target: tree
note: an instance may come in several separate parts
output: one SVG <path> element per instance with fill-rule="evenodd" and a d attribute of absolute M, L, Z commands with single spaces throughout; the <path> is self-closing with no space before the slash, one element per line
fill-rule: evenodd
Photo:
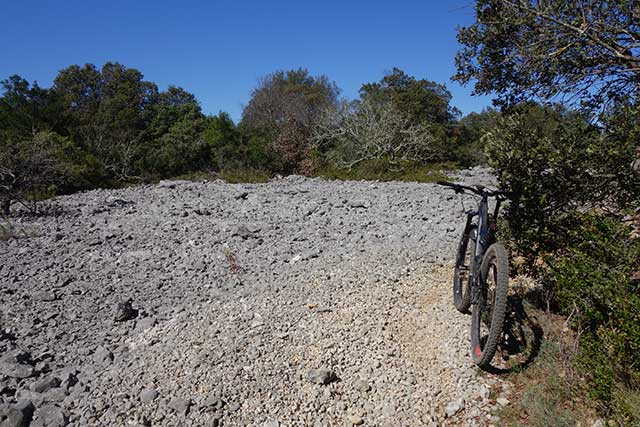
<path fill-rule="evenodd" d="M 174 176 L 198 170 L 206 170 L 210 164 L 210 149 L 203 136 L 207 124 L 206 117 L 191 117 L 187 116 L 176 122 L 163 134 L 158 138 L 142 148 L 144 153 L 141 157 L 142 165 L 140 169 L 145 175 L 153 177 Z"/>
<path fill-rule="evenodd" d="M 60 99 L 54 91 L 42 88 L 36 83 L 32 85 L 26 80 L 16 74 L 0 82 L 3 92 L 0 102 L 0 134 L 4 139 L 11 135 L 25 138 L 33 136 L 40 131 L 49 130 L 58 130 L 62 122 L 60 111 L 61 107 Z"/>
<path fill-rule="evenodd" d="M 326 108 L 337 103 L 339 91 L 336 85 L 325 76 L 312 77 L 305 68 L 296 70 L 278 71 L 265 77 L 253 91 L 248 105 L 244 108 L 241 125 L 250 138 L 256 134 L 265 139 L 273 150 L 284 160 L 283 171 L 309 172 L 311 168 L 311 148 L 310 140 L 313 128 Z"/>
<path fill-rule="evenodd" d="M 449 104 L 453 96 L 444 85 L 424 79 L 417 80 L 415 77 L 407 75 L 404 71 L 394 67 L 392 71 L 388 73 L 378 82 L 363 84 L 360 90 L 360 96 L 363 101 L 367 99 L 373 102 L 391 102 L 397 111 L 405 115 L 412 124 L 428 123 L 432 124 L 449 125 L 460 112 Z"/>
<path fill-rule="evenodd" d="M 87 64 L 82 67 L 75 65 L 60 71 L 54 82 L 54 90 L 63 98 L 65 115 L 68 119 L 68 135 L 76 142 L 96 156 L 113 177 L 126 180 L 135 172 L 134 167 L 137 148 L 141 143 L 145 126 L 146 111 L 157 98 L 157 88 L 155 84 L 143 80 L 143 75 L 138 70 L 125 68 L 122 64 L 107 62 L 99 72 L 93 64 Z"/>
<path fill-rule="evenodd" d="M 422 163 L 438 157 L 441 153 L 437 138 L 434 137 L 429 126 L 425 123 L 414 123 L 390 101 L 380 101 L 367 97 L 363 100 L 350 103 L 344 103 L 336 110 L 329 110 L 324 120 L 319 123 L 315 130 L 315 141 L 320 146 L 327 145 L 331 146 L 329 158 L 337 167 L 349 169 L 363 162 L 374 160 L 384 160 L 394 167 L 400 167 L 403 162 Z"/>
<path fill-rule="evenodd" d="M 212 116 L 208 118 L 208 124 L 203 133 L 204 139 L 210 147 L 212 158 L 212 164 L 216 166 L 219 171 L 229 167 L 246 166 L 241 164 L 245 158 L 240 133 L 228 113 L 221 112 L 216 116 Z"/>
<path fill-rule="evenodd" d="M 169 86 L 167 90 L 159 93 L 151 100 L 148 107 L 144 109 L 145 115 L 145 134 L 144 139 L 152 140 L 161 136 L 169 130 L 173 124 L 187 117 L 191 117 L 195 119 L 203 118 L 200 105 L 194 95 L 180 87 L 173 86 Z"/>
<path fill-rule="evenodd" d="M 61 150 L 65 141 L 61 136 L 49 131 L 41 131 L 28 138 L 8 138 L 0 140 L 0 204 L 5 215 L 9 215 L 12 202 L 17 201 L 22 203 L 35 213 L 38 198 L 51 193 L 57 184 L 61 182 L 66 169 L 62 160 Z"/>
<path fill-rule="evenodd" d="M 473 112 L 463 117 L 453 126 L 451 138 L 452 151 L 450 154 L 450 159 L 458 162 L 463 166 L 468 167 L 486 163 L 486 159 L 484 153 L 484 146 L 482 138 L 486 133 L 490 131 L 495 127 L 500 116 L 500 112 L 491 108 L 487 108 L 479 113 Z"/>
<path fill-rule="evenodd" d="M 498 104 L 513 105 L 530 99 L 551 100 L 571 103 L 592 111 L 606 111 L 621 103 L 637 104 L 640 87 L 640 5 L 633 1 L 572 0 L 568 1 L 508 0 L 477 0 L 476 5 L 476 23 L 459 29 L 458 40 L 463 47 L 456 56 L 457 72 L 453 79 L 465 84 L 475 79 L 474 94 L 496 94 Z"/>

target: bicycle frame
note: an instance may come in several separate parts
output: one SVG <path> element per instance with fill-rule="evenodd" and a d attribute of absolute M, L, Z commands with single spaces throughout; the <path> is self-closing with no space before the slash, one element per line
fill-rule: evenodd
<path fill-rule="evenodd" d="M 495 220 L 498 216 L 501 200 L 498 196 L 496 199 L 496 204 L 493 215 L 493 221 L 489 221 L 489 217 L 488 212 L 489 208 L 488 203 L 488 198 L 485 194 L 481 199 L 478 205 L 477 211 L 467 211 L 467 222 L 466 229 L 468 230 L 474 216 L 478 215 L 478 223 L 475 244 L 474 256 L 472 260 L 471 271 L 471 275 L 472 279 L 471 284 L 472 291 L 471 296 L 472 304 L 476 304 L 481 286 L 479 278 L 480 272 L 480 266 L 485 253 L 488 248 L 495 240 Z"/>

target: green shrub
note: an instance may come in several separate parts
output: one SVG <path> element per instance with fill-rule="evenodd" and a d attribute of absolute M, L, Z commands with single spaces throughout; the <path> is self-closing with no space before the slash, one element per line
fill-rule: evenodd
<path fill-rule="evenodd" d="M 561 256 L 548 258 L 550 285 L 561 312 L 571 317 L 577 329 L 581 331 L 581 349 L 578 363 L 589 375 L 593 381 L 592 396 L 605 401 L 611 400 L 616 387 L 622 386 L 637 390 L 640 380 L 640 283 L 632 277 L 640 268 L 640 239 L 630 237 L 630 230 L 617 219 L 591 215 L 576 215 L 576 226 L 568 234 L 567 247 Z"/>
<path fill-rule="evenodd" d="M 533 105 L 523 105 L 498 120 L 498 125 L 488 132 L 483 139 L 489 163 L 495 170 L 502 188 L 512 193 L 514 200 L 506 207 L 505 214 L 510 226 L 516 248 L 522 253 L 533 258 L 539 254 L 552 253 L 564 246 L 563 233 L 574 226 L 570 213 L 574 210 L 603 206 L 616 209 L 640 198 L 640 180 L 631 173 L 630 165 L 634 156 L 635 143 L 628 139 L 604 135 L 598 128 L 590 124 L 580 115 L 558 107 L 552 108 Z"/>
<path fill-rule="evenodd" d="M 432 182 L 449 179 L 443 171 L 445 170 L 457 169 L 457 165 L 453 163 L 437 163 L 426 166 L 407 161 L 392 164 L 386 159 L 364 161 L 350 169 L 339 168 L 329 164 L 321 168 L 317 171 L 317 175 L 333 179 L 346 180 L 367 180 L 390 181 L 427 182 Z"/>

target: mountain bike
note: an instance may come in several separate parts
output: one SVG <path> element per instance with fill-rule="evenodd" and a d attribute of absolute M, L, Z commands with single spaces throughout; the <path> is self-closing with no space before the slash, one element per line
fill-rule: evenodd
<path fill-rule="evenodd" d="M 491 190 L 479 185 L 469 186 L 448 182 L 440 181 L 437 184 L 452 188 L 457 194 L 471 193 L 480 197 L 477 209 L 466 210 L 466 224 L 458 248 L 455 264 L 453 286 L 454 305 L 459 312 L 468 314 L 471 306 L 472 323 L 471 328 L 471 353 L 473 361 L 482 368 L 488 367 L 493 359 L 502 335 L 507 302 L 507 293 L 509 274 L 509 261 L 507 252 L 504 246 L 496 241 L 496 223 L 501 203 L 507 199 L 505 191 Z M 495 198 L 496 202 L 493 213 L 489 213 L 489 198 Z"/>

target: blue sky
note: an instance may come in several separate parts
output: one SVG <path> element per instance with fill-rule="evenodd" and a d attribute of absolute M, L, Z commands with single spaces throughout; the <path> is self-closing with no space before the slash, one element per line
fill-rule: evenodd
<path fill-rule="evenodd" d="M 471 87 L 462 87 L 449 80 L 455 70 L 454 59 L 458 46 L 455 38 L 457 26 L 472 23 L 473 12 L 471 0 L 423 1 L 332 0 L 314 1 L 230 1 L 226 0 L 194 1 L 129 0 L 95 1 L 90 0 L 40 1 L 6 2 L 1 8 L 4 18 L 0 30 L 3 48 L 0 57 L 0 79 L 15 73 L 48 87 L 59 70 L 71 64 L 93 63 L 100 66 L 107 61 L 116 61 L 139 70 L 162 89 L 172 83 L 196 94 L 206 114 L 227 111 L 237 120 L 259 78 L 275 70 L 305 67 L 314 75 L 325 74 L 337 83 L 346 97 L 354 99 L 362 83 L 380 80 L 385 72 L 395 66 L 414 76 L 446 84 L 453 95 L 453 104 L 466 113 L 480 110 L 491 103 L 489 97 L 471 97 Z"/>

